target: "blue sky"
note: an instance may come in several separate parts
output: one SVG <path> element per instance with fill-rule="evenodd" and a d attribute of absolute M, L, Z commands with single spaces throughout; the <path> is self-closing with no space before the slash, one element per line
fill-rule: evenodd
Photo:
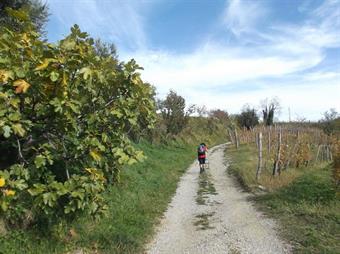
<path fill-rule="evenodd" d="M 245 103 L 258 107 L 261 100 L 267 98 L 278 97 L 282 107 L 279 119 L 288 120 L 288 108 L 290 108 L 292 119 L 303 119 L 316 120 L 321 118 L 323 112 L 331 108 L 336 108 L 340 113 L 340 0 L 151 0 L 47 0 L 51 13 L 50 20 L 47 27 L 49 40 L 55 42 L 68 34 L 71 26 L 76 23 L 93 37 L 115 43 L 121 60 L 135 59 L 145 69 L 142 73 L 142 78 L 156 86 L 159 98 L 164 98 L 169 89 L 173 89 L 185 98 L 188 104 L 204 105 L 209 109 L 221 108 L 231 113 L 238 113 Z"/>

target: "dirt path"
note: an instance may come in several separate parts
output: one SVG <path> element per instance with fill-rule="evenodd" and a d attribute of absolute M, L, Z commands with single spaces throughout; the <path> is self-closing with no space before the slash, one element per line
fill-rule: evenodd
<path fill-rule="evenodd" d="M 187 172 L 182 178 L 180 182 L 176 193 L 166 212 L 156 235 L 152 242 L 149 244 L 147 253 L 153 253 L 157 254 L 168 253 L 174 254 L 183 253 L 191 253 L 195 254 L 202 253 L 228 253 L 235 254 L 252 253 L 250 254 L 290 253 L 289 246 L 279 239 L 275 231 L 275 223 L 258 212 L 247 199 L 249 194 L 243 192 L 226 173 L 227 163 L 224 159 L 224 153 L 225 145 L 221 145 L 214 148 L 209 154 L 210 168 L 207 172 L 200 175 L 197 163 L 193 163 Z"/>

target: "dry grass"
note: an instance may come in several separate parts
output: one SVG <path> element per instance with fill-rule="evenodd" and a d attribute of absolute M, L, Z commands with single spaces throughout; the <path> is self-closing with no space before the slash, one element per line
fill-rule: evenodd
<path fill-rule="evenodd" d="M 242 146 L 237 150 L 233 148 L 227 149 L 227 156 L 231 157 L 232 161 L 230 169 L 248 189 L 254 190 L 260 184 L 266 187 L 270 192 L 252 196 L 253 200 L 260 209 L 266 214 L 277 219 L 280 223 L 280 233 L 285 238 L 294 246 L 294 253 L 301 254 L 339 253 L 340 247 L 340 200 L 336 195 L 334 181 L 331 176 L 332 170 L 330 165 L 323 164 L 313 165 L 309 167 L 295 168 L 291 168 L 284 171 L 277 177 L 272 177 L 270 168 L 263 170 L 260 181 L 257 182 L 255 176 L 257 164 L 256 155 L 256 148 L 249 146 Z"/>
<path fill-rule="evenodd" d="M 259 179 L 258 181 L 256 180 L 257 160 L 257 152 L 256 148 L 254 144 L 248 145 L 240 145 L 239 149 L 230 146 L 227 150 L 227 157 L 229 157 L 231 161 L 230 169 L 232 173 L 236 175 L 241 184 L 249 190 L 256 190 L 258 187 L 260 185 L 264 187 L 269 191 L 273 191 L 288 185 L 296 179 L 311 169 L 309 167 L 293 168 L 288 168 L 282 171 L 280 175 L 274 177 L 272 174 L 272 163 L 267 163 L 265 164 Z M 325 163 L 321 163 L 314 166 L 313 169 L 321 169 L 325 167 Z M 264 157 L 268 156 L 264 152 Z"/>

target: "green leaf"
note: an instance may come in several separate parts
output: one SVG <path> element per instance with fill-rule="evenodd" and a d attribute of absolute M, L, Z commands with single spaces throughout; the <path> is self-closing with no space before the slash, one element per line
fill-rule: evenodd
<path fill-rule="evenodd" d="M 35 187 L 29 189 L 28 191 L 32 196 L 36 196 L 44 192 L 46 188 L 46 186 L 42 184 L 36 184 L 32 185 Z"/>
<path fill-rule="evenodd" d="M 20 68 L 16 68 L 15 71 L 16 76 L 19 78 L 24 78 L 26 75 L 25 71 L 21 66 Z"/>
<path fill-rule="evenodd" d="M 128 160 L 128 165 L 132 165 L 138 162 L 137 161 L 137 160 L 133 158 L 130 158 L 129 162 Z"/>
<path fill-rule="evenodd" d="M 137 124 L 137 119 L 135 118 L 132 118 L 128 119 L 129 123 L 133 126 L 136 126 Z"/>
<path fill-rule="evenodd" d="M 92 71 L 91 69 L 87 67 L 83 67 L 79 72 L 81 74 L 83 74 L 84 79 L 87 80 L 89 76 L 90 77 L 92 75 Z"/>
<path fill-rule="evenodd" d="M 29 20 L 29 16 L 27 12 L 22 9 L 16 10 L 10 8 L 6 8 L 6 10 L 10 15 L 11 16 L 18 19 L 18 20 L 23 21 L 27 21 Z"/>
<path fill-rule="evenodd" d="M 19 121 L 21 117 L 20 113 L 16 112 L 9 114 L 8 119 L 11 121 Z"/>
<path fill-rule="evenodd" d="M 37 168 L 41 168 L 41 167 L 46 165 L 46 160 L 45 156 L 41 155 L 40 155 L 36 156 L 36 157 L 34 161 L 35 165 Z"/>
<path fill-rule="evenodd" d="M 3 134 L 5 138 L 9 138 L 11 133 L 12 133 L 12 131 L 10 127 L 6 125 L 2 127 L 2 128 L 4 132 L 4 134 Z"/>
<path fill-rule="evenodd" d="M 76 44 L 76 42 L 72 39 L 68 38 L 64 40 L 61 43 L 61 47 L 67 50 L 71 50 L 75 48 Z"/>
<path fill-rule="evenodd" d="M 7 211 L 8 207 L 8 202 L 3 200 L 2 202 L 1 200 L 1 208 L 3 211 Z"/>
<path fill-rule="evenodd" d="M 50 74 L 50 78 L 52 82 L 53 82 L 57 81 L 59 77 L 59 73 L 52 71 Z"/>
<path fill-rule="evenodd" d="M 136 154 L 135 158 L 139 161 L 143 161 L 146 157 L 143 152 L 144 151 L 137 151 Z"/>
<path fill-rule="evenodd" d="M 112 114 L 118 118 L 119 119 L 123 117 L 123 113 L 119 110 L 112 110 L 111 113 Z"/>
<path fill-rule="evenodd" d="M 21 179 L 17 180 L 16 180 L 13 185 L 14 185 L 16 189 L 23 190 L 27 188 L 27 184 L 26 184 L 25 180 Z"/>

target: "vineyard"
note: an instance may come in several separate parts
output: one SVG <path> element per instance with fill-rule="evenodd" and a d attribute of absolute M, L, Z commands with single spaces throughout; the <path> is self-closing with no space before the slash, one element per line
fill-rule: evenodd
<path fill-rule="evenodd" d="M 251 131 L 244 129 L 238 130 L 235 128 L 229 128 L 229 137 L 236 149 L 241 145 L 256 147 L 257 166 L 253 171 L 253 175 L 258 182 L 269 181 L 272 179 L 279 178 L 282 173 L 293 170 L 297 170 L 322 163 L 332 162 L 334 158 L 339 158 L 339 139 L 335 136 L 327 136 L 321 129 L 312 127 L 298 126 L 294 124 L 284 124 L 280 125 L 255 127 Z M 339 182 L 339 170 L 335 160 L 334 169 L 333 173 L 335 182 Z"/>

